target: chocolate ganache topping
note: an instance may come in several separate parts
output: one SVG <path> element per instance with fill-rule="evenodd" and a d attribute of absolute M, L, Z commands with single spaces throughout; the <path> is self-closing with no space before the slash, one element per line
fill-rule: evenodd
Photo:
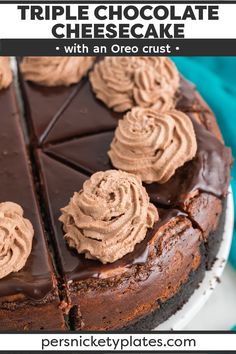
<path fill-rule="evenodd" d="M 85 75 L 92 65 L 96 58 L 86 56 L 84 57 L 24 57 L 20 65 L 21 70 L 24 76 L 25 80 L 36 82 L 38 84 L 46 86 L 59 86 L 61 85 L 68 86 L 79 82 L 84 75 Z"/>
<path fill-rule="evenodd" d="M 81 191 L 74 194 L 70 201 L 69 205 L 62 209 L 62 215 L 60 218 L 64 225 L 65 237 L 70 247 L 74 247 L 80 253 L 84 253 L 86 258 L 93 259 L 98 259 L 103 263 L 111 263 L 121 258 L 125 255 L 133 251 L 136 244 L 141 242 L 145 238 L 148 228 L 152 228 L 154 224 L 159 218 L 157 210 L 154 205 L 150 203 L 148 195 L 139 178 L 125 172 L 113 170 L 108 170 L 104 172 L 98 172 L 92 175 L 90 179 L 85 182 Z"/>
<path fill-rule="evenodd" d="M 197 149 L 196 139 L 192 123 L 188 116 L 182 112 L 174 110 L 164 113 L 159 113 L 155 110 L 135 107 L 124 116 L 119 122 L 115 132 L 115 136 L 111 144 L 108 154 L 114 167 L 140 176 L 142 180 L 148 183 L 156 182 L 163 183 L 167 182 L 174 174 L 177 168 L 181 167 L 186 162 L 190 160 L 195 156 Z"/>
<path fill-rule="evenodd" d="M 25 219 L 23 216 L 23 211 L 21 207 L 17 204 L 10 202 L 5 202 L 0 204 L 0 278 L 2 278 L 13 272 L 16 272 L 23 268 L 31 252 L 32 247 L 32 243 L 34 232 L 33 228 L 29 220 Z"/>
<path fill-rule="evenodd" d="M 10 61 L 8 57 L 0 57 L 0 90 L 8 87 L 11 83 L 13 79 L 12 74 L 12 72 L 10 66 Z"/>
<path fill-rule="evenodd" d="M 93 70 L 90 74 L 90 81 L 97 98 L 101 100 L 110 108 L 118 112 L 124 112 L 135 106 L 157 109 L 159 111 L 166 111 L 172 109 L 175 105 L 175 94 L 179 86 L 179 74 L 174 64 L 169 58 L 161 57 L 106 57 L 94 66 Z"/>

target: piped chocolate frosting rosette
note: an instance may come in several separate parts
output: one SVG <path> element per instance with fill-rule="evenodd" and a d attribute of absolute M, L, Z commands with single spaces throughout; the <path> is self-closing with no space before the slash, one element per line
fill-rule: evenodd
<path fill-rule="evenodd" d="M 21 71 L 23 73 L 25 80 L 33 81 L 40 85 L 51 86 L 59 86 L 61 85 L 68 86 L 79 82 L 83 76 L 85 76 L 95 60 L 95 58 L 86 56 L 84 57 L 24 57 L 20 65 Z"/>
<path fill-rule="evenodd" d="M 106 57 L 94 66 L 90 74 L 90 81 L 97 98 L 104 102 L 110 108 L 118 112 L 124 112 L 130 110 L 132 107 L 137 106 L 148 108 L 150 107 L 159 111 L 167 111 L 174 107 L 175 103 L 175 94 L 179 86 L 179 74 L 173 62 L 169 59 L 165 57 Z"/>
<path fill-rule="evenodd" d="M 149 197 L 139 178 L 125 172 L 113 170 L 109 170 L 104 172 L 98 172 L 91 176 L 91 178 L 84 183 L 83 188 L 80 192 L 75 192 L 69 203 L 69 205 L 62 209 L 62 215 L 60 218 L 64 225 L 65 237 L 70 247 L 76 248 L 77 252 L 85 254 L 85 258 L 94 259 L 99 259 L 103 264 L 113 262 L 121 258 L 126 254 L 132 252 L 136 244 L 141 242 L 145 238 L 148 228 L 152 228 L 154 224 L 158 219 L 158 212 L 154 205 L 149 202 Z"/>
<path fill-rule="evenodd" d="M 11 83 L 13 79 L 12 74 L 12 72 L 10 66 L 10 59 L 7 57 L 0 57 L 0 90 L 7 88 Z"/>
<path fill-rule="evenodd" d="M 155 182 L 164 183 L 168 181 L 174 174 L 177 168 L 181 167 L 186 162 L 190 160 L 195 156 L 197 149 L 197 144 L 194 129 L 191 121 L 187 115 L 182 112 L 175 110 L 170 111 L 166 113 L 158 113 L 155 110 L 135 107 L 125 115 L 123 119 L 119 121 L 118 126 L 115 132 L 115 136 L 111 144 L 110 150 L 108 153 L 114 167 L 138 175 L 144 182 L 149 183 Z"/>
<path fill-rule="evenodd" d="M 10 202 L 5 202 L 0 204 L 0 279 L 4 277 L 13 272 L 17 272 L 23 268 L 31 252 L 32 247 L 32 243 L 34 232 L 33 228 L 29 220 L 25 219 L 23 216 L 23 211 L 21 207 L 17 204 Z"/>

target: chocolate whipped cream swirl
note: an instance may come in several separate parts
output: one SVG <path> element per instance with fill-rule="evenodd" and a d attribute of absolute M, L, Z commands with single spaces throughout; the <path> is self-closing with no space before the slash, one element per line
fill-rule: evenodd
<path fill-rule="evenodd" d="M 91 176 L 91 178 L 84 183 L 83 188 L 80 192 L 76 192 L 70 201 L 69 205 L 62 209 L 62 215 L 60 218 L 64 225 L 65 237 L 70 247 L 74 247 L 80 253 L 84 253 L 86 258 L 93 259 L 98 259 L 103 263 L 111 263 L 121 258 L 125 255 L 133 251 L 136 244 L 141 242 L 145 238 L 148 228 L 151 228 L 158 219 L 158 213 L 156 208 L 149 201 L 149 197 L 139 178 L 125 172 L 113 170 L 109 170 L 104 172 L 98 172 Z"/>
<path fill-rule="evenodd" d="M 0 90 L 3 89 L 7 88 L 11 83 L 13 79 L 12 72 L 10 66 L 10 61 L 8 57 L 0 57 Z"/>
<path fill-rule="evenodd" d="M 172 109 L 175 104 L 175 94 L 179 86 L 179 74 L 174 64 L 170 59 L 163 57 L 107 57 L 95 65 L 93 70 L 90 74 L 90 81 L 97 98 L 104 102 L 110 108 L 118 112 L 124 112 L 136 106 L 155 109 L 159 111 L 166 111 Z"/>
<path fill-rule="evenodd" d="M 95 59 L 95 58 L 86 56 L 84 57 L 24 57 L 20 65 L 21 72 L 23 73 L 25 80 L 36 82 L 38 84 L 46 86 L 68 86 L 79 82 L 83 76 L 85 76 L 92 65 Z"/>
<path fill-rule="evenodd" d="M 156 182 L 163 183 L 167 182 L 174 174 L 177 169 L 195 156 L 197 149 L 197 144 L 194 129 L 191 121 L 187 115 L 182 112 L 175 110 L 170 111 L 166 113 L 162 113 L 149 109 L 135 107 L 125 115 L 123 119 L 119 121 L 111 147 L 108 153 L 114 167 L 140 176 L 142 180 L 148 183 Z"/>
<path fill-rule="evenodd" d="M 9 274 L 13 272 L 17 272 L 23 268 L 31 252 L 32 247 L 32 243 L 34 232 L 33 228 L 29 220 L 25 219 L 23 216 L 23 211 L 21 207 L 17 204 L 10 202 L 5 202 L 0 204 L 0 279 L 5 277 Z"/>

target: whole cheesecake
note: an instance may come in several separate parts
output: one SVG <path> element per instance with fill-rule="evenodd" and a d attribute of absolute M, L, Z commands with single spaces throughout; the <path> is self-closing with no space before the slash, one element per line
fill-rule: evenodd
<path fill-rule="evenodd" d="M 30 136 L 30 143 L 35 180 L 38 185 L 38 195 L 44 212 L 43 219 L 59 274 L 61 307 L 69 316 L 71 329 L 92 331 L 121 329 L 152 330 L 177 311 L 186 302 L 202 280 L 206 271 L 212 266 L 221 242 L 224 224 L 225 204 L 229 183 L 232 159 L 230 150 L 224 146 L 223 140 L 214 115 L 192 84 L 183 78 L 169 59 L 141 58 L 102 58 L 98 60 L 68 57 L 68 58 L 24 58 L 19 63 L 19 75 Z M 131 174 L 136 178 L 156 213 L 143 238 L 134 244 L 127 253 L 123 249 L 126 241 L 122 241 L 117 248 L 111 243 L 112 250 L 104 243 L 102 257 L 98 256 L 96 247 L 89 253 L 88 248 L 81 250 L 81 239 L 78 247 L 72 247 L 62 223 L 61 209 L 70 204 L 75 191 L 80 198 L 98 171 L 102 176 L 110 171 Z M 122 126 L 129 119 L 136 119 L 137 111 L 142 120 L 146 114 L 148 123 L 151 115 L 165 126 L 167 120 L 174 124 L 180 118 L 180 127 L 172 131 L 181 130 L 181 134 L 169 139 L 169 132 L 163 140 L 176 141 L 176 151 L 172 147 L 170 174 L 166 177 L 158 178 L 156 159 L 167 150 L 159 148 L 150 159 L 146 158 L 133 166 L 133 156 L 140 157 L 140 151 L 127 150 L 131 135 L 123 145 L 123 137 L 118 143 L 122 145 L 122 154 L 117 154 L 117 143 Z M 86 209 L 103 208 L 95 191 L 93 195 L 96 204 Z M 146 163 L 155 160 L 149 168 L 151 172 L 147 175 Z M 124 228 L 126 234 L 119 237 L 126 240 L 131 234 Z M 92 234 L 88 232 L 87 242 L 91 242 Z M 145 123 L 141 133 L 147 136 Z M 67 219 L 70 226 L 75 222 L 72 218 Z M 167 159 L 163 166 L 164 171 L 169 165 Z M 77 227 L 83 238 L 86 232 Z M 117 234 L 113 233 L 110 241 L 117 238 Z M 148 146 L 144 138 L 141 147 Z M 119 205 L 127 198 L 122 195 Z M 185 153 L 175 162 L 183 149 Z M 89 213 L 85 219 L 92 221 Z M 109 221 L 117 220 L 113 215 Z M 63 71 L 60 65 L 63 59 Z M 129 131 L 125 127 L 124 134 Z"/>

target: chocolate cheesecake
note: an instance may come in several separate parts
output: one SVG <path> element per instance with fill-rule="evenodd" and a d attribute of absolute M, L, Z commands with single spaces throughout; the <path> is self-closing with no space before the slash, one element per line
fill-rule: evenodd
<path fill-rule="evenodd" d="M 1 183 L 0 194 L 0 237 L 1 241 L 0 260 L 1 267 L 0 276 L 0 330 L 4 331 L 11 330 L 33 330 L 65 329 L 63 314 L 59 307 L 60 302 L 56 278 L 49 253 L 35 190 L 29 159 L 23 137 L 20 117 L 13 84 L 8 82 L 7 87 L 0 89 L 0 109 L 1 121 L 0 144 L 0 179 Z M 20 218 L 22 213 L 29 221 Z M 12 229 L 16 223 L 14 235 Z M 9 244 L 7 240 L 10 235 Z"/>
<path fill-rule="evenodd" d="M 65 232 L 59 219 L 61 215 L 60 209 L 68 204 L 74 192 L 83 190 L 84 182 L 98 171 L 107 171 L 115 168 L 108 154 L 116 133 L 119 122 L 132 105 L 142 105 L 139 100 L 147 97 L 140 90 L 133 97 L 122 89 L 122 104 L 112 97 L 111 92 L 103 90 L 107 83 L 102 82 L 102 89 L 97 93 L 97 85 L 93 80 L 98 80 L 100 86 L 99 70 L 104 68 L 96 66 L 104 61 L 99 59 L 89 78 L 87 75 L 75 85 L 51 87 L 27 80 L 27 69 L 20 75 L 20 79 L 31 136 L 31 143 L 40 177 L 41 191 L 48 213 L 48 221 L 57 255 L 57 259 L 68 299 L 67 306 L 70 316 L 72 327 L 77 330 L 100 330 L 125 329 L 145 330 L 152 329 L 178 310 L 188 299 L 204 276 L 206 270 L 211 268 L 221 241 L 225 213 L 224 200 L 227 194 L 229 182 L 231 159 L 230 150 L 225 147 L 215 117 L 194 86 L 177 73 L 172 74 L 171 69 L 167 68 L 176 87 L 171 94 L 171 103 L 167 102 L 170 92 L 164 90 L 164 94 L 158 97 L 158 110 L 162 111 L 162 104 L 184 113 L 192 124 L 196 138 L 196 155 L 177 169 L 165 183 L 149 182 L 143 184 L 153 205 L 157 208 L 159 219 L 148 232 L 143 241 L 135 245 L 133 251 L 113 262 L 104 264 L 98 259 L 88 259 L 66 243 L 64 238 Z M 126 85 L 126 78 L 110 86 L 116 93 L 116 85 Z M 103 75 L 113 78 L 110 69 Z M 137 80 L 142 83 L 141 75 Z"/>
<path fill-rule="evenodd" d="M 40 271 L 45 274 L 44 267 L 48 266 L 49 279 L 53 279 L 52 288 L 42 295 L 46 303 L 50 293 L 55 295 L 50 299 L 52 308 L 48 310 L 51 320 L 45 328 L 54 330 L 62 326 L 62 314 L 58 307 L 59 301 L 57 284 L 48 256 L 42 225 L 47 231 L 47 240 L 53 250 L 53 258 L 59 273 L 61 309 L 69 316 L 70 329 L 94 331 L 119 329 L 149 330 L 154 328 L 177 311 L 190 297 L 214 261 L 221 242 L 224 224 L 225 204 L 230 177 L 231 153 L 225 146 L 213 113 L 192 84 L 183 78 L 169 59 L 119 58 L 93 60 L 67 57 L 63 59 L 63 65 L 59 58 L 25 58 L 19 65 L 19 77 L 26 115 L 34 174 L 35 188 L 29 170 L 27 177 L 21 175 L 18 183 L 31 183 L 31 194 L 35 195 L 36 185 L 42 211 L 43 224 L 36 204 L 26 200 L 27 192 L 16 199 L 22 189 L 15 183 L 13 191 L 4 190 L 1 199 L 15 201 L 23 207 L 27 218 L 35 225 L 36 207 L 41 233 L 35 231 L 34 241 L 39 234 L 44 246 L 44 252 L 38 249 L 29 254 L 28 263 L 33 256 L 40 258 Z M 159 133 L 152 140 L 146 132 L 151 121 L 151 132 L 169 124 L 160 144 L 165 148 L 156 147 Z M 133 149 L 128 146 L 139 126 L 143 126 L 137 147 Z M 123 227 L 121 232 L 109 227 L 119 221 Z M 41 319 L 39 315 L 36 324 L 27 328 L 39 328 Z M 21 148 L 26 160 L 25 143 L 21 141 Z M 155 148 L 150 159 L 148 154 L 153 143 Z M 7 277 L 0 280 L 5 290 Z M 168 151 L 169 160 L 161 164 Z M 122 127 L 126 123 L 124 131 L 128 137 L 123 136 Z M 17 168 L 15 163 L 5 169 Z M 5 131 L 7 138 L 13 132 Z M 21 269 L 14 277 L 23 273 Z M 93 202 L 88 204 L 91 197 Z"/>

